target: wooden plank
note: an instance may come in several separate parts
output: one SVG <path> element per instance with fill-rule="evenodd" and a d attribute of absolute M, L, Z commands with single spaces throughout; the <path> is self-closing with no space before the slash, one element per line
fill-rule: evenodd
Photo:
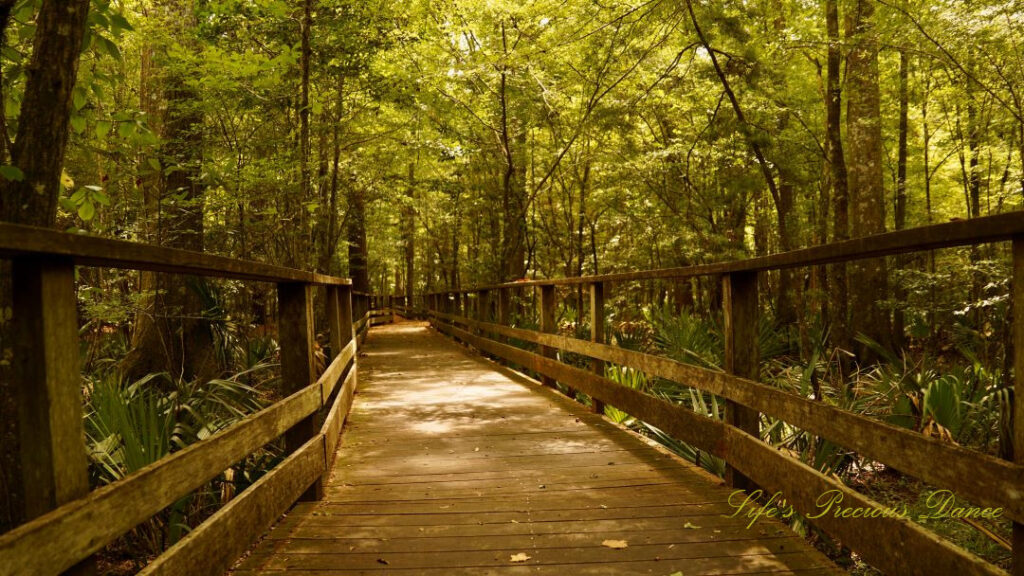
<path fill-rule="evenodd" d="M 340 289 L 332 286 L 326 288 L 326 316 L 330 348 L 332 356 L 336 356 L 349 339 L 343 335 L 341 321 L 340 298 L 341 298 Z"/>
<path fill-rule="evenodd" d="M 323 450 L 323 436 L 317 435 L 295 451 L 279 464 L 139 572 L 140 576 L 168 576 L 219 575 L 224 573 L 243 552 L 321 476 L 324 469 Z"/>
<path fill-rule="evenodd" d="M 317 383 L 321 388 L 322 398 L 326 401 L 334 391 L 338 385 L 340 379 L 354 358 L 356 353 L 356 344 L 354 340 L 350 340 L 318 379 Z"/>
<path fill-rule="evenodd" d="M 750 380 L 759 380 L 758 319 L 758 277 L 756 272 L 739 272 L 723 276 L 724 348 L 724 368 L 727 373 Z M 757 411 L 731 400 L 726 400 L 725 419 L 729 425 L 734 426 L 760 439 L 760 416 Z M 725 479 L 727 483 L 734 488 L 752 491 L 756 487 L 732 466 L 727 463 Z"/>
<path fill-rule="evenodd" d="M 344 286 L 340 288 L 338 296 L 339 308 L 339 316 L 340 328 L 342 336 L 342 343 L 355 340 L 355 328 L 353 324 L 354 315 L 353 310 L 352 291 L 351 286 Z"/>
<path fill-rule="evenodd" d="M 539 288 L 539 326 L 540 332 L 547 333 L 557 333 L 556 318 L 556 309 L 557 305 L 556 298 L 555 286 L 551 285 L 544 285 Z M 550 347 L 542 346 L 540 351 L 542 356 L 550 358 L 555 358 L 555 349 Z M 542 383 L 547 386 L 552 387 L 556 387 L 556 380 L 546 375 L 542 375 Z"/>
<path fill-rule="evenodd" d="M 278 327 L 280 347 L 281 380 L 282 390 L 286 394 L 302 389 L 317 381 L 314 348 L 315 343 L 312 292 L 312 285 L 297 283 L 280 283 L 278 287 Z M 291 453 L 303 446 L 317 434 L 317 414 L 312 414 L 285 432 L 285 450 Z M 317 480 L 303 496 L 302 500 L 318 500 L 322 496 L 323 486 L 321 480 Z M 320 406 L 326 403 L 327 398 L 323 393 L 323 384 L 321 384 Z M 336 381 L 337 375 L 331 374 Z"/>
<path fill-rule="evenodd" d="M 764 271 L 795 267 L 812 266 L 912 252 L 1011 240 L 1016 235 L 1024 234 L 1024 210 L 1002 214 L 865 236 L 845 241 L 743 260 L 683 267 L 565 278 L 523 281 L 477 287 L 472 289 L 530 286 L 587 284 L 597 282 L 622 282 L 659 279 L 679 279 L 747 271 Z"/>
<path fill-rule="evenodd" d="M 863 518 L 836 517 L 834 508 L 822 505 L 822 495 L 828 493 L 842 497 L 841 506 L 869 510 L 885 510 L 884 506 L 808 466 L 783 454 L 765 443 L 731 426 L 727 432 L 729 457 L 734 466 L 770 493 L 781 492 L 786 501 L 815 524 L 855 551 L 868 563 L 886 573 L 914 576 L 931 576 L 939 574 L 1006 576 L 1006 572 L 916 524 L 908 518 L 891 517 Z"/>
<path fill-rule="evenodd" d="M 235 574 L 283 573 L 458 573 L 460 566 L 473 565 L 473 575 L 507 569 L 512 553 L 525 552 L 532 558 L 527 572 L 627 574 L 639 573 L 753 573 L 800 568 L 834 571 L 827 559 L 782 525 L 772 522 L 747 530 L 743 519 L 727 517 L 729 490 L 707 474 L 593 414 L 557 393 L 479 359 L 422 327 L 405 324 L 375 330 L 374 345 L 358 358 L 365 375 L 350 425 L 343 441 L 329 491 L 317 506 L 299 505 L 235 570 Z M 601 544 L 615 536 L 630 541 L 627 549 L 614 550 Z M 415 472 L 425 467 L 435 474 Z"/>
<path fill-rule="evenodd" d="M 512 338 L 546 345 L 632 367 L 650 375 L 661 377 L 717 395 L 777 418 L 854 450 L 866 457 L 938 486 L 948 488 L 972 502 L 983 506 L 1004 507 L 1007 516 L 1018 521 L 1024 520 L 1024 493 L 1016 487 L 1024 485 L 1024 466 L 998 459 L 966 448 L 945 443 L 909 430 L 881 422 L 760 383 L 682 363 L 666 358 L 570 338 L 491 324 L 486 327 L 487 331 Z M 467 320 L 441 315 L 437 316 L 462 323 Z"/>
<path fill-rule="evenodd" d="M 312 385 L 225 430 L 156 462 L 122 480 L 100 488 L 51 512 L 0 536 L 0 576 L 12 576 L 31 573 L 56 574 L 68 569 L 80 560 L 100 550 L 115 539 L 218 475 L 232 465 L 281 435 L 299 421 L 316 411 L 320 406 L 320 386 Z"/>
<path fill-rule="evenodd" d="M 357 384 L 357 371 L 354 363 L 352 367 L 345 378 L 341 389 L 337 395 L 321 429 L 321 434 L 325 435 L 325 451 L 328 469 L 333 465 L 336 451 L 343 425 L 350 409 Z"/>
<path fill-rule="evenodd" d="M 605 343 L 605 320 L 606 316 L 605 303 L 605 294 L 606 284 L 602 282 L 595 282 L 590 285 L 590 309 L 591 341 L 601 344 Z M 599 376 L 604 376 L 605 364 L 602 359 L 592 358 L 591 363 L 591 370 Z M 604 404 L 600 399 L 592 398 L 592 411 L 598 414 L 604 414 Z"/>
<path fill-rule="evenodd" d="M 22 521 L 29 521 L 89 493 L 89 473 L 84 434 L 78 335 L 78 321 L 74 263 L 68 257 L 17 258 L 12 262 L 13 324 L 12 389 L 18 412 L 18 447 L 22 492 Z M 67 573 L 79 575 L 95 574 L 94 560 L 87 557 Z"/>
<path fill-rule="evenodd" d="M 778 491 L 796 509 L 805 514 L 816 514 L 820 496 L 827 491 L 835 491 L 843 496 L 845 505 L 867 509 L 883 509 L 883 506 L 769 446 L 737 428 L 699 416 L 680 407 L 608 381 L 601 383 L 593 374 L 535 354 L 485 340 L 448 325 L 448 330 L 466 338 L 471 344 L 496 355 L 506 352 L 514 362 L 539 372 L 546 372 L 560 380 L 578 383 L 586 393 L 600 397 L 616 394 L 623 399 L 606 401 L 634 416 L 662 429 L 670 435 L 716 454 L 771 493 Z M 1006 575 L 1004 571 L 957 547 L 904 518 L 864 518 L 852 523 L 849 518 L 822 517 L 811 520 L 865 558 L 870 564 L 887 572 L 923 576 L 937 574 Z M 703 434 L 694 434 L 694 425 L 704 426 Z M 621 388 L 621 392 L 603 389 L 608 385 Z"/>
<path fill-rule="evenodd" d="M 22 476 L 24 519 L 31 520 L 89 492 L 88 465 L 85 450 L 78 337 L 78 323 L 74 268 L 69 258 L 24 258 L 13 260 L 13 333 L 12 381 L 18 412 L 20 471 Z"/>
<path fill-rule="evenodd" d="M 76 265 L 108 267 L 270 282 L 300 282 L 323 285 L 349 285 L 351 280 L 256 262 L 229 258 L 215 255 L 105 238 L 61 232 L 51 229 L 5 223 L 0 223 L 0 256 L 9 257 L 52 255 L 72 258 Z"/>
<path fill-rule="evenodd" d="M 596 397 L 619 409 L 657 425 L 674 437 L 698 446 L 720 456 L 724 456 L 724 447 L 718 444 L 724 434 L 725 424 L 697 414 L 682 406 L 674 405 L 641 392 L 618 384 L 600 376 L 518 348 L 471 335 L 466 331 L 441 323 L 438 327 L 441 331 L 462 339 L 477 348 L 503 358 L 523 367 L 570 385 L 592 397 Z"/>

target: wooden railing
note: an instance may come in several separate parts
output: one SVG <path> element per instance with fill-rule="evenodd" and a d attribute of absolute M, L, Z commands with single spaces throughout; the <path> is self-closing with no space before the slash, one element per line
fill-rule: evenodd
<path fill-rule="evenodd" d="M 533 280 L 418 296 L 413 303 L 399 296 L 398 312 L 428 317 L 439 330 L 479 350 L 539 374 L 547 385 L 559 382 L 591 397 L 596 412 L 605 402 L 727 462 L 727 483 L 738 488 L 762 487 L 769 495 L 778 491 L 797 512 L 810 516 L 820 514 L 819 497 L 828 491 L 843 495 L 842 507 L 884 509 L 881 504 L 760 440 L 760 414 L 772 416 L 942 489 L 948 489 L 977 505 L 1001 508 L 1014 523 L 1013 554 L 1015 575 L 1024 574 L 1024 395 L 1014 395 L 1016 462 L 1007 461 L 863 416 L 758 382 L 758 276 L 765 271 L 848 261 L 916 251 L 1012 240 L 1013 276 L 1012 280 L 1014 373 L 1018 383 L 1024 372 L 1024 213 L 1019 212 L 884 234 L 748 260 L 689 267 L 560 279 Z M 605 344 L 605 298 L 609 283 L 657 279 L 680 279 L 722 275 L 725 342 L 724 371 L 707 369 Z M 1001 569 L 956 546 L 909 519 L 894 517 L 864 518 L 835 517 L 830 513 L 811 521 L 885 573 L 930 575 L 1005 574 Z M 725 421 L 710 418 L 671 402 L 618 384 L 604 377 L 604 362 L 611 362 L 726 398 Z M 556 286 L 589 284 L 591 341 L 555 335 Z M 540 331 L 510 328 L 511 292 L 534 286 L 539 292 Z M 556 349 L 591 358 L 590 370 L 567 365 L 556 359 Z M 539 354 L 513 345 L 512 339 L 540 346 Z"/>
<path fill-rule="evenodd" d="M 20 455 L 27 522 L 0 536 L 0 575 L 57 574 L 66 571 L 89 571 L 90 557 L 122 535 L 211 480 L 251 454 L 283 436 L 287 456 L 281 462 L 148 565 L 142 574 L 221 574 L 297 499 L 319 499 L 357 383 L 357 343 L 352 304 L 360 313 L 360 335 L 373 315 L 368 295 L 353 295 L 349 280 L 275 266 L 191 252 L 0 223 L 0 258 L 11 259 L 14 302 L 13 339 L 17 347 L 12 364 L 12 383 L 21 418 Z M 282 390 L 286 398 L 216 434 L 176 452 L 119 481 L 90 492 L 84 436 L 74 266 L 98 266 L 269 282 L 277 285 Z M 313 286 L 325 286 L 327 327 L 333 359 L 318 377 L 314 360 Z"/>

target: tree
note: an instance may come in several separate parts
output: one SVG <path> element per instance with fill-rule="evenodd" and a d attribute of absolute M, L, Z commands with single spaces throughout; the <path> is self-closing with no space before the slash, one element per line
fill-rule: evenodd
<path fill-rule="evenodd" d="M 847 41 L 850 47 L 847 59 L 847 165 L 849 173 L 850 215 L 850 230 L 853 237 L 885 232 L 885 192 L 884 187 L 877 33 L 874 22 L 875 8 L 874 0 L 857 0 L 853 13 L 848 20 Z M 857 290 L 850 290 L 850 307 L 858 312 L 851 317 L 851 329 L 854 334 L 862 334 L 887 347 L 891 342 L 891 330 L 889 317 L 882 304 L 888 297 L 887 271 L 884 259 L 869 259 L 849 264 L 850 275 L 857 279 Z M 871 358 L 870 348 L 860 347 L 857 354 L 863 359 Z"/>

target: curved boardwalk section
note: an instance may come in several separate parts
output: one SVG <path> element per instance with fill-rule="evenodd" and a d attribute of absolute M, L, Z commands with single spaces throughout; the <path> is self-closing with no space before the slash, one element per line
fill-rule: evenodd
<path fill-rule="evenodd" d="M 744 519 L 726 517 L 734 510 L 726 503 L 731 492 L 718 479 L 600 418 L 569 399 L 471 354 L 421 324 L 405 323 L 374 328 L 360 357 L 360 386 L 323 502 L 298 504 L 233 572 L 239 576 L 262 574 L 312 575 L 383 574 L 435 575 L 599 574 L 603 575 L 790 574 L 833 574 L 839 571 L 822 555 L 782 525 L 760 520 L 749 530 Z"/>

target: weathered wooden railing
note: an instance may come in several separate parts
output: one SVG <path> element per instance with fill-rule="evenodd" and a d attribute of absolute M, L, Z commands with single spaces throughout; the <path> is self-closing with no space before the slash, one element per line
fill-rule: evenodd
<path fill-rule="evenodd" d="M 1009 462 L 866 417 L 758 382 L 759 360 L 757 333 L 758 274 L 771 270 L 841 262 L 931 249 L 1012 240 L 1013 353 L 1016 382 L 1024 375 L 1024 214 L 1020 212 L 884 234 L 747 260 L 687 267 L 550 280 L 535 280 L 423 295 L 408 305 L 402 296 L 398 312 L 427 316 L 437 329 L 482 351 L 538 373 L 549 386 L 556 381 L 590 396 L 597 411 L 605 402 L 680 439 L 727 461 L 727 483 L 743 489 L 755 484 L 770 493 L 779 492 L 800 514 L 818 515 L 821 494 L 831 490 L 843 496 L 842 507 L 884 508 L 865 496 L 759 439 L 760 413 L 772 416 L 928 483 L 952 491 L 977 505 L 1003 508 L 1014 524 L 1013 550 L 1014 574 L 1024 575 L 1024 411 L 1024 395 L 1017 394 L 1014 399 L 1016 462 Z M 681 279 L 721 274 L 724 292 L 725 371 L 711 370 L 605 344 L 605 297 L 610 283 L 656 279 Z M 1006 573 L 905 518 L 836 518 L 830 513 L 811 521 L 876 567 L 889 574 L 950 575 Z M 687 408 L 618 384 L 604 377 L 604 362 L 611 362 L 726 398 L 725 422 L 709 418 Z M 591 341 L 555 335 L 556 286 L 589 284 Z M 539 289 L 539 332 L 509 327 L 511 292 L 529 287 Z M 592 358 L 589 371 L 556 360 L 555 349 Z M 541 346 L 539 354 L 511 345 L 509 338 Z"/>
<path fill-rule="evenodd" d="M 90 555 L 283 435 L 287 457 L 147 566 L 142 574 L 222 574 L 275 519 L 299 499 L 319 499 L 356 386 L 356 341 L 352 315 L 354 299 L 360 314 L 360 334 L 369 321 L 371 305 L 366 295 L 353 296 L 349 280 L 270 265 L 172 249 L 0 223 L 0 258 L 11 259 L 14 302 L 13 388 L 20 415 L 20 455 L 27 522 L 0 536 L 0 575 L 55 574 L 70 570 L 87 572 Z M 282 390 L 288 397 L 212 436 L 185 448 L 115 483 L 90 491 L 83 428 L 83 409 L 75 287 L 75 266 L 98 266 L 269 282 L 277 285 Z M 314 360 L 313 286 L 325 286 L 327 322 L 333 359 L 323 373 L 317 377 Z"/>

